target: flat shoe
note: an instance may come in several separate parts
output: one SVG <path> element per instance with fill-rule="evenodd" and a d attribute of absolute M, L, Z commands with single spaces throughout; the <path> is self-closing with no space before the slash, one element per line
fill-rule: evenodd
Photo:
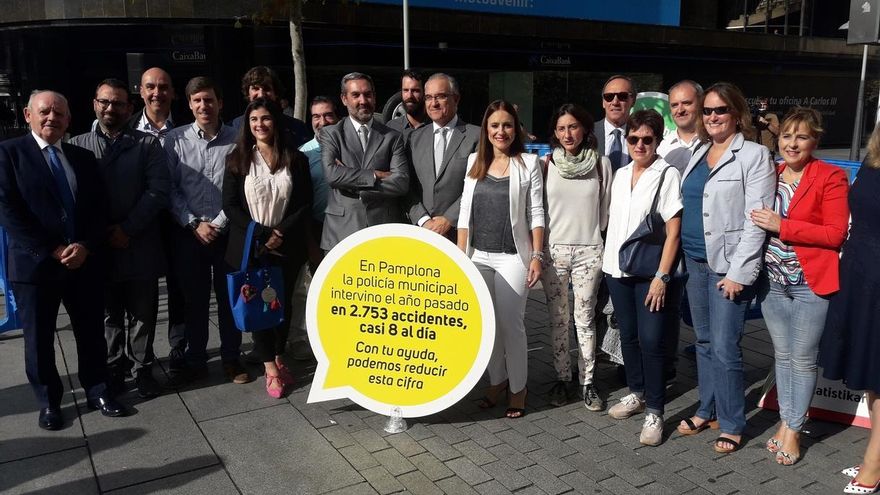
<path fill-rule="evenodd" d="M 687 426 L 685 429 L 682 425 L 678 425 L 677 430 L 681 435 L 695 435 L 707 429 L 718 429 L 719 426 L 717 420 L 706 420 L 698 426 L 695 424 L 691 418 L 686 418 L 682 420 Z"/>
<path fill-rule="evenodd" d="M 847 485 L 844 489 L 844 493 L 851 494 L 861 494 L 861 495 L 877 493 L 880 488 L 880 479 L 872 486 L 863 484 L 857 481 L 854 477 Z"/>
<path fill-rule="evenodd" d="M 715 452 L 723 454 L 728 454 L 736 451 L 741 448 L 741 444 L 735 440 L 727 437 L 718 437 L 714 443 L 714 448 Z M 727 448 L 721 446 L 724 442 L 733 445 L 733 448 Z"/>
<path fill-rule="evenodd" d="M 277 399 L 281 398 L 284 392 L 284 384 L 282 380 L 280 380 L 279 376 L 266 374 L 266 390 L 268 395 L 273 398 Z M 279 388 L 274 388 L 272 385 L 275 384 L 282 386 Z"/>

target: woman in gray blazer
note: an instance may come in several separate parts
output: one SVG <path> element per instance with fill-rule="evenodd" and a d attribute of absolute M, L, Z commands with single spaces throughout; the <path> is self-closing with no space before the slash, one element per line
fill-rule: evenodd
<path fill-rule="evenodd" d="M 714 448 L 717 453 L 728 453 L 739 450 L 745 425 L 745 407 L 741 342 L 747 305 L 754 295 L 754 284 L 760 271 L 766 232 L 751 221 L 750 212 L 773 204 L 776 178 L 767 147 L 749 141 L 756 136 L 745 99 L 737 86 L 722 82 L 707 88 L 703 102 L 703 122 L 710 139 L 695 151 L 684 173 L 682 183 L 683 210 L 681 240 L 689 278 L 686 285 L 696 338 L 700 406 L 695 415 L 682 421 L 677 430 L 684 435 L 696 434 L 709 427 L 721 427 L 721 436 L 715 441 Z"/>

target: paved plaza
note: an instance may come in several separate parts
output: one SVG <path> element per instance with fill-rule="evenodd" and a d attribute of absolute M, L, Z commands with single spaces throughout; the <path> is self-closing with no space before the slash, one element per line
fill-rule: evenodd
<path fill-rule="evenodd" d="M 760 320 L 749 321 L 743 343 L 746 366 L 748 425 L 744 449 L 731 455 L 715 454 L 711 446 L 717 430 L 685 438 L 674 431 L 679 419 L 691 415 L 697 406 L 696 371 L 693 355 L 682 352 L 676 382 L 669 390 L 665 441 L 660 447 L 643 447 L 638 440 L 642 417 L 617 422 L 604 413 L 588 412 L 577 399 L 558 409 L 547 404 L 546 392 L 555 380 L 543 291 L 533 290 L 527 308 L 529 351 L 528 415 L 518 420 L 502 419 L 504 405 L 485 411 L 475 405 L 478 389 L 450 409 L 433 416 L 410 420 L 408 431 L 390 436 L 382 430 L 386 419 L 345 400 L 313 404 L 305 403 L 314 363 L 296 366 L 297 388 L 284 400 L 268 398 L 262 377 L 245 386 L 225 382 L 219 361 L 216 328 L 212 328 L 212 376 L 187 388 L 143 402 L 131 391 L 121 398 L 134 412 L 130 417 L 114 419 L 86 409 L 81 388 L 65 394 L 62 407 L 67 422 L 60 432 L 46 432 L 37 427 L 37 407 L 24 373 L 22 333 L 0 334 L 0 493 L 67 494 L 272 494 L 478 493 L 695 494 L 711 493 L 822 494 L 840 493 L 847 480 L 838 471 L 859 461 L 867 440 L 866 430 L 816 421 L 808 423 L 803 459 L 793 467 L 778 466 L 762 445 L 774 427 L 775 414 L 755 408 L 763 382 L 773 362 L 771 341 Z M 68 319 L 63 313 L 58 322 L 57 362 L 66 386 L 79 385 L 76 375 L 76 351 Z M 596 381 L 611 403 L 625 394 L 612 365 L 600 364 Z M 158 356 L 167 356 L 165 297 L 161 301 L 156 349 Z M 693 330 L 682 325 L 680 348 L 693 341 Z M 156 369 L 157 378 L 164 382 L 163 369 Z"/>

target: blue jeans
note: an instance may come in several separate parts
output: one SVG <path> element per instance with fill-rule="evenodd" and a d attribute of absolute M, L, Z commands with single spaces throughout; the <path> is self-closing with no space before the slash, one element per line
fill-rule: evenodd
<path fill-rule="evenodd" d="M 815 294 L 806 284 L 798 285 L 783 285 L 767 280 L 762 285 L 762 313 L 774 346 L 776 380 L 780 417 L 790 429 L 797 431 L 801 430 L 816 387 L 818 346 L 824 329 L 829 300 Z"/>
<path fill-rule="evenodd" d="M 726 299 L 716 285 L 725 275 L 716 273 L 705 263 L 696 261 L 685 256 L 689 277 L 686 286 L 696 339 L 696 348 L 700 405 L 695 415 L 705 419 L 718 417 L 721 432 L 732 435 L 741 435 L 746 425 L 742 352 L 740 344 L 743 335 L 747 306 L 755 291 L 753 286 L 745 286 L 743 292 L 733 301 Z"/>
<path fill-rule="evenodd" d="M 620 329 L 621 345 L 626 375 L 627 384 L 631 392 L 644 397 L 647 412 L 662 416 L 664 412 L 665 392 L 664 364 L 666 353 L 665 339 L 667 335 L 666 319 L 672 307 L 667 305 L 660 312 L 651 312 L 645 304 L 651 280 L 633 277 L 614 278 L 606 274 L 605 278 Z"/>

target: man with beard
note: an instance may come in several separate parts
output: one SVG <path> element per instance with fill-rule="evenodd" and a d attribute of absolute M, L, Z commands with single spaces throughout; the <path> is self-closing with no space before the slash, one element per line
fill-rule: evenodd
<path fill-rule="evenodd" d="M 694 81 L 688 80 L 682 80 L 671 87 L 668 93 L 671 112 L 677 127 L 675 134 L 663 139 L 657 149 L 657 153 L 668 163 L 674 166 L 683 173 L 695 148 L 701 141 L 698 130 L 698 122 L 701 118 L 703 91 L 702 87 Z"/>
<path fill-rule="evenodd" d="M 408 146 L 408 155 L 412 166 L 409 199 L 409 218 L 415 224 L 433 231 L 454 241 L 456 237 L 459 208 L 467 164 L 468 156 L 475 151 L 479 141 L 480 127 L 465 123 L 457 114 L 460 93 L 457 81 L 447 74 L 438 73 L 431 76 L 425 85 L 426 111 L 432 123 L 416 130 L 411 134 Z"/>
<path fill-rule="evenodd" d="M 329 188 L 321 244 L 321 248 L 328 251 L 350 234 L 373 225 L 403 221 L 399 201 L 407 193 L 409 183 L 408 162 L 401 134 L 374 119 L 375 99 L 374 86 L 371 78 L 365 74 L 354 72 L 343 77 L 341 84 L 341 98 L 350 115 L 334 125 L 324 127 L 319 134 L 319 138 L 325 175 Z"/>
<path fill-rule="evenodd" d="M 108 251 L 108 270 L 105 282 L 105 336 L 108 348 L 107 362 L 110 375 L 109 384 L 113 393 L 123 390 L 125 373 L 131 368 L 134 372 L 138 394 L 142 399 L 159 396 L 159 386 L 153 377 L 151 368 L 154 360 L 153 343 L 156 327 L 158 296 L 158 279 L 166 269 L 159 228 L 159 213 L 169 202 L 170 182 L 166 155 L 154 136 L 129 128 L 126 124 L 132 109 L 126 85 L 118 79 L 105 79 L 97 86 L 93 106 L 99 125 L 94 131 L 71 138 L 71 143 L 90 150 L 97 158 L 107 195 L 106 213 L 109 223 L 107 233 Z"/>
<path fill-rule="evenodd" d="M 597 121 L 594 126 L 594 133 L 597 139 L 599 155 L 609 156 L 614 171 L 628 164 L 630 160 L 624 141 L 627 131 L 625 124 L 635 100 L 635 90 L 633 81 L 629 77 L 622 75 L 614 75 L 609 78 L 603 86 L 602 97 L 602 105 L 605 112 L 604 119 Z"/>
<path fill-rule="evenodd" d="M 424 91 L 422 77 L 420 74 L 410 70 L 405 70 L 402 75 L 401 80 L 401 91 L 402 103 L 406 113 L 404 115 L 391 120 L 387 125 L 391 128 L 399 132 L 403 135 L 405 142 L 409 139 L 410 133 L 416 129 L 429 122 L 425 112 Z"/>

